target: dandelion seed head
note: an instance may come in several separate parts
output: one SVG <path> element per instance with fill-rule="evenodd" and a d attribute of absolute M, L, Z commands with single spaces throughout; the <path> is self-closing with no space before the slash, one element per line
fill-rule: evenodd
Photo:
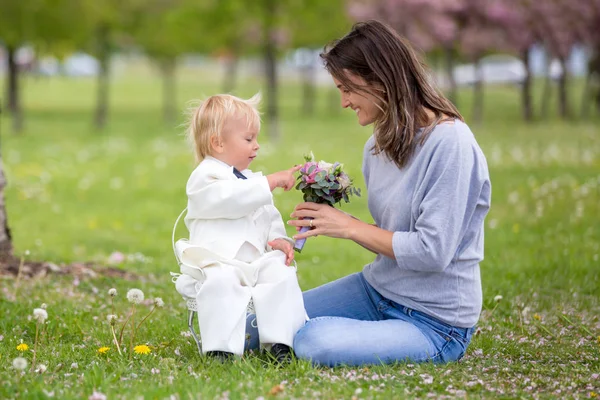
<path fill-rule="evenodd" d="M 135 289 L 130 289 L 127 293 L 126 298 L 127 296 L 128 301 L 134 304 L 140 304 L 144 299 L 144 292 L 139 289 L 137 289 L 133 288 Z"/>
<path fill-rule="evenodd" d="M 110 297 L 115 297 L 117 295 L 117 291 L 116 288 L 113 288 L 109 289 L 108 293 Z"/>
<path fill-rule="evenodd" d="M 111 314 L 110 313 L 107 317 L 107 321 L 108 321 L 110 325 L 114 326 L 116 323 L 117 319 L 117 315 Z"/>
<path fill-rule="evenodd" d="M 47 309 L 47 305 L 46 303 L 42 303 L 40 307 L 41 308 L 45 310 Z"/>
<path fill-rule="evenodd" d="M 159 297 L 158 297 L 154 299 L 154 305 L 157 307 L 163 307 L 164 305 L 164 301 Z"/>
<path fill-rule="evenodd" d="M 39 364 L 36 370 L 36 372 L 40 373 L 44 373 L 47 369 L 47 366 L 43 364 Z"/>
<path fill-rule="evenodd" d="M 494 297 L 494 302 L 500 302 L 503 298 L 503 296 L 502 295 L 498 295 Z"/>
<path fill-rule="evenodd" d="M 42 308 L 35 308 L 33 312 L 33 317 L 37 322 L 42 323 L 48 318 L 48 315 L 46 310 Z"/>
<path fill-rule="evenodd" d="M 26 359 L 21 357 L 18 357 L 14 359 L 12 363 L 13 367 L 14 368 L 18 370 L 23 370 L 27 368 L 28 364 L 28 363 Z"/>

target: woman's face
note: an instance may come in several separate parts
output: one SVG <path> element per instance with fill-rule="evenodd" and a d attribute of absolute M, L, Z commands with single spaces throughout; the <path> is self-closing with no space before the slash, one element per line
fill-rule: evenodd
<path fill-rule="evenodd" d="M 383 113 L 382 109 L 383 105 L 376 97 L 366 91 L 362 92 L 355 92 L 348 88 L 344 84 L 334 77 L 333 80 L 341 95 L 341 106 L 344 108 L 350 108 L 355 111 L 360 125 L 365 126 L 369 125 L 376 121 Z M 367 90 L 378 91 L 383 92 L 382 88 L 372 85 L 368 85 L 364 79 L 348 72 L 347 76 L 350 81 L 356 85 L 362 87 L 367 86 Z"/>

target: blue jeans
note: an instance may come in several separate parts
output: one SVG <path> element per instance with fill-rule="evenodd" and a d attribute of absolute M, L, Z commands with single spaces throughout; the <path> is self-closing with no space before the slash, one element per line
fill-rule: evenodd
<path fill-rule="evenodd" d="M 371 364 L 385 364 L 397 362 L 427 362 L 444 363 L 460 359 L 464 354 L 471 339 L 474 328 L 462 328 L 454 327 L 427 315 L 396 303 L 382 296 L 368 284 L 361 273 L 356 273 L 308 291 L 304 293 L 305 307 L 310 319 L 297 333 L 294 340 L 294 350 L 298 358 L 309 360 L 318 365 L 331 366 L 345 365 L 356 366 Z M 257 330 L 248 322 L 248 348 L 258 348 Z"/>

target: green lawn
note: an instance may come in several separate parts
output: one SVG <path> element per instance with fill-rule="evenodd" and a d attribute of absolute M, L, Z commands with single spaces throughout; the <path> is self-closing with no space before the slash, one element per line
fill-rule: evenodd
<path fill-rule="evenodd" d="M 97 391 L 111 399 L 216 398 L 326 398 L 483 397 L 487 398 L 550 397 L 591 398 L 600 394 L 600 120 L 562 122 L 553 117 L 528 126 L 520 121 L 517 89 L 509 87 L 487 88 L 485 124 L 471 127 L 488 159 L 493 185 L 493 205 L 486 222 L 486 257 L 481 266 L 485 302 L 478 331 L 464 360 L 450 365 L 407 365 L 322 369 L 300 361 L 279 370 L 264 356 L 249 356 L 225 366 L 199 357 L 192 339 L 186 335 L 185 307 L 170 280 L 169 271 L 176 271 L 170 240 L 173 222 L 185 204 L 184 185 L 193 166 L 193 154 L 186 148 L 181 120 L 170 124 L 163 123 L 160 78 L 143 71 L 116 77 L 111 88 L 110 126 L 102 133 L 91 128 L 95 84 L 90 79 L 26 79 L 24 85 L 27 130 L 20 136 L 12 135 L 8 117 L 3 114 L 1 136 L 2 156 L 9 185 L 5 194 L 16 255 L 55 263 L 94 262 L 103 266 L 115 250 L 130 256 L 118 267 L 141 276 L 135 281 L 107 277 L 91 278 L 55 275 L 15 283 L 14 278 L 0 280 L 0 398 L 36 398 L 82 399 Z M 352 112 L 332 109 L 327 89 L 319 90 L 316 115 L 307 117 L 300 114 L 301 86 L 284 82 L 281 88 L 282 138 L 271 142 L 263 132 L 261 153 L 252 167 L 269 173 L 302 162 L 302 155 L 312 149 L 319 159 L 341 161 L 362 189 L 361 151 L 371 129 L 359 127 Z M 307 289 L 359 270 L 374 256 L 351 242 L 320 237 L 309 240 L 303 253 L 298 256 L 300 286 Z M 153 350 L 149 355 L 118 356 L 105 316 L 112 313 L 108 290 L 112 287 L 119 289 L 115 302 L 120 327 L 129 309 L 125 294 L 129 288 L 142 288 L 147 298 L 161 297 L 167 305 L 153 313 L 137 334 L 135 344 L 149 344 Z M 184 71 L 179 77 L 178 109 L 183 113 L 187 101 L 220 91 L 219 79 L 209 72 Z M 37 362 L 48 367 L 44 373 L 14 371 L 11 361 L 20 354 L 32 363 L 36 326 L 30 315 L 45 302 L 49 316 L 38 341 Z M 275 192 L 275 201 L 285 218 L 301 198 L 300 192 Z M 365 195 L 343 206 L 344 210 L 368 221 Z M 259 80 L 244 81 L 238 94 L 247 97 L 259 89 Z M 471 93 L 463 91 L 459 102 L 468 119 Z M 137 320 L 153 308 L 146 304 L 137 308 Z M 22 354 L 15 348 L 23 341 L 31 348 Z M 104 356 L 96 351 L 102 346 L 112 347 Z"/>

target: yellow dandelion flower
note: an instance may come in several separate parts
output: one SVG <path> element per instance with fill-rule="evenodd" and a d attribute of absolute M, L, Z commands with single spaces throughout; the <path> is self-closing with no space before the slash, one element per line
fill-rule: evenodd
<path fill-rule="evenodd" d="M 134 347 L 134 352 L 138 354 L 149 354 L 151 351 L 150 347 L 146 345 L 138 345 Z"/>
<path fill-rule="evenodd" d="M 597 339 L 597 343 L 600 344 L 600 336 L 598 336 Z"/>
<path fill-rule="evenodd" d="M 15 348 L 19 351 L 23 352 L 28 350 L 29 348 L 28 344 L 22 343 Z"/>
<path fill-rule="evenodd" d="M 102 347 L 101 347 L 96 351 L 100 354 L 105 354 L 111 349 L 108 347 L 104 346 Z"/>
<path fill-rule="evenodd" d="M 598 395 L 596 392 L 590 392 L 590 396 L 591 398 L 595 398 L 599 396 Z"/>
<path fill-rule="evenodd" d="M 536 314 L 533 315 L 534 319 L 539 320 L 541 320 L 542 319 L 540 315 L 536 313 Z"/>

